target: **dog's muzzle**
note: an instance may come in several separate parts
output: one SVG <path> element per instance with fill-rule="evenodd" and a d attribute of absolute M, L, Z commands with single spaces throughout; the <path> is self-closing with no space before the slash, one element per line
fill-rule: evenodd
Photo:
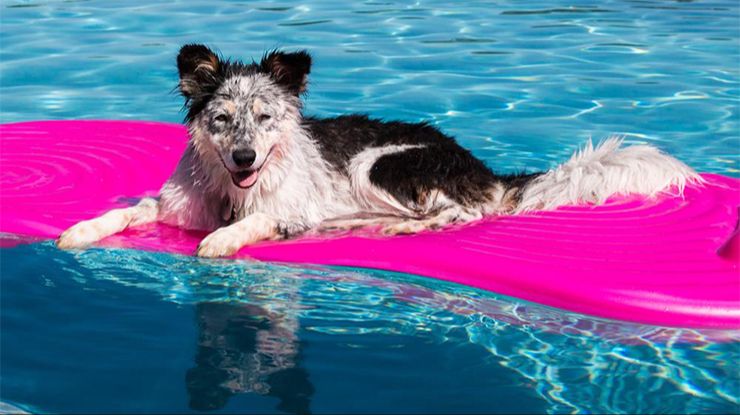
<path fill-rule="evenodd" d="M 244 189 L 251 188 L 256 182 L 262 169 L 267 163 L 271 154 L 272 154 L 273 148 L 270 149 L 264 159 L 258 167 L 253 165 L 256 159 L 256 152 L 251 149 L 243 149 L 237 150 L 232 153 L 232 159 L 237 166 L 244 169 L 236 171 L 230 171 L 233 183 L 238 187 Z"/>

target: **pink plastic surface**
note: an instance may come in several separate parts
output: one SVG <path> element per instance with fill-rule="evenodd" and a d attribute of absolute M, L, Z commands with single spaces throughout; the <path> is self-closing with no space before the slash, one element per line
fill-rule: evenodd
<path fill-rule="evenodd" d="M 387 238 L 370 235 L 336 235 L 330 238 L 263 243 L 242 249 L 237 256 L 273 261 L 376 268 L 422 275 L 459 283 L 560 308 L 608 318 L 679 327 L 740 328 L 740 245 L 737 233 L 740 180 L 706 173 L 707 185 L 687 188 L 684 198 L 665 196 L 653 200 L 640 197 L 617 197 L 598 207 L 580 206 L 513 217 L 500 217 L 445 231 Z M 145 122 L 99 121 L 51 121 L 0 125 L 0 232 L 55 239 L 65 228 L 115 207 L 128 206 L 144 195 L 155 195 L 175 167 L 187 139 L 186 129 L 179 125 Z M 102 245 L 191 254 L 204 234 L 154 224 L 130 230 L 102 241 Z"/>

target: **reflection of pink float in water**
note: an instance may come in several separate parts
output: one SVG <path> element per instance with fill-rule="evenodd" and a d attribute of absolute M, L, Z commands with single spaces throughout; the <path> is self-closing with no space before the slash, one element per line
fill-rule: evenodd
<path fill-rule="evenodd" d="M 392 288 L 398 291 L 397 299 L 423 305 L 436 310 L 446 310 L 458 315 L 487 317 L 492 322 L 491 326 L 505 330 L 507 326 L 531 328 L 534 332 L 545 333 L 553 333 L 581 339 L 596 336 L 603 340 L 624 345 L 654 345 L 684 343 L 695 345 L 703 345 L 716 343 L 733 342 L 740 340 L 740 332 L 736 330 L 708 329 L 700 329 L 696 330 L 680 328 L 660 327 L 589 318 L 576 314 L 564 313 L 559 310 L 546 308 L 537 304 L 517 304 L 509 300 L 486 297 L 480 298 L 470 298 L 410 285 L 396 285 Z"/>
<path fill-rule="evenodd" d="M 498 217 L 460 228 L 403 237 L 383 238 L 367 235 L 338 235 L 330 239 L 306 238 L 294 241 L 265 243 L 242 249 L 237 256 L 264 260 L 376 268 L 423 275 L 464 284 L 560 308 L 608 318 L 681 327 L 740 328 L 740 287 L 738 241 L 730 238 L 736 228 L 740 198 L 740 180 L 708 174 L 706 186 L 687 188 L 684 198 L 666 196 L 653 200 L 637 197 L 614 198 L 601 207 L 580 206 L 513 217 Z M 173 170 L 185 145 L 186 133 L 182 126 L 156 123 L 103 121 L 13 123 L 0 126 L 0 179 L 0 232 L 51 238 L 78 221 L 101 214 L 110 208 L 128 205 L 132 198 L 154 195 Z M 108 238 L 102 244 L 187 254 L 192 253 L 203 234 L 153 224 Z"/>

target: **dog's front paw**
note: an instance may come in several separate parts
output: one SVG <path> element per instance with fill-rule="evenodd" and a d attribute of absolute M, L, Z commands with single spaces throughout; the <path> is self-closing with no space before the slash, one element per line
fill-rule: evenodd
<path fill-rule="evenodd" d="M 79 249 L 87 247 L 101 239 L 98 229 L 94 224 L 89 221 L 83 221 L 71 227 L 62 233 L 55 243 L 60 249 Z"/>
<path fill-rule="evenodd" d="M 212 258 L 217 257 L 229 256 L 237 252 L 245 244 L 240 236 L 240 233 L 233 229 L 225 228 L 221 228 L 207 235 L 200 243 L 195 254 L 201 257 L 208 257 Z"/>

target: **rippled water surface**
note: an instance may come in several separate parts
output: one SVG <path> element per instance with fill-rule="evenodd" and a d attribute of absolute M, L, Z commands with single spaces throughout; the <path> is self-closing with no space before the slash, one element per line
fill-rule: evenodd
<path fill-rule="evenodd" d="M 601 321 L 504 298 L 463 287 L 407 275 L 343 269 L 299 268 L 234 261 L 209 261 L 186 257 L 121 250 L 95 249 L 80 253 L 60 252 L 49 242 L 2 249 L 3 273 L 2 300 L 2 398 L 35 405 L 28 409 L 53 412 L 139 412 L 209 410 L 264 412 L 460 412 L 546 412 L 737 412 L 739 347 L 737 332 L 670 329 Z"/>
<path fill-rule="evenodd" d="M 737 1 L 635 1 L 445 2 L 406 2 L 378 1 L 294 3 L 203 1 L 63 1 L 2 1 L 2 54 L 2 122 L 54 118 L 105 118 L 146 119 L 179 122 L 181 99 L 171 92 L 176 83 L 174 56 L 184 42 L 204 42 L 219 48 L 225 56 L 259 57 L 268 47 L 309 48 L 315 59 L 306 111 L 313 114 L 330 115 L 353 111 L 409 120 L 429 119 L 456 136 L 499 169 L 545 168 L 566 156 L 591 136 L 597 139 L 616 132 L 636 141 L 652 141 L 701 170 L 737 174 L 740 142 L 740 19 Z"/>
<path fill-rule="evenodd" d="M 0 411 L 8 404 L 34 412 L 179 412 L 205 410 L 231 412 L 509 412 L 736 413 L 740 411 L 740 332 L 683 330 L 601 321 L 467 288 L 406 275 L 350 269 L 293 267 L 232 261 L 209 261 L 170 255 L 98 249 L 78 253 L 60 252 L 46 241 L 14 246 L 7 234 L 0 253 L 2 272 L 0 295 Z M 224 55 L 258 58 L 266 48 L 309 48 L 315 59 L 305 112 L 331 116 L 350 111 L 406 120 L 430 120 L 456 137 L 498 171 L 546 169 L 565 157 L 587 139 L 622 133 L 631 142 L 652 142 L 702 171 L 740 176 L 740 4 L 736 1 L 623 1 L 397 2 L 384 0 L 359 2 L 94 1 L 0 1 L 0 122 L 42 119 L 141 119 L 180 122 L 182 100 L 171 91 L 176 84 L 175 54 L 183 42 L 203 42 L 219 48 Z"/>

